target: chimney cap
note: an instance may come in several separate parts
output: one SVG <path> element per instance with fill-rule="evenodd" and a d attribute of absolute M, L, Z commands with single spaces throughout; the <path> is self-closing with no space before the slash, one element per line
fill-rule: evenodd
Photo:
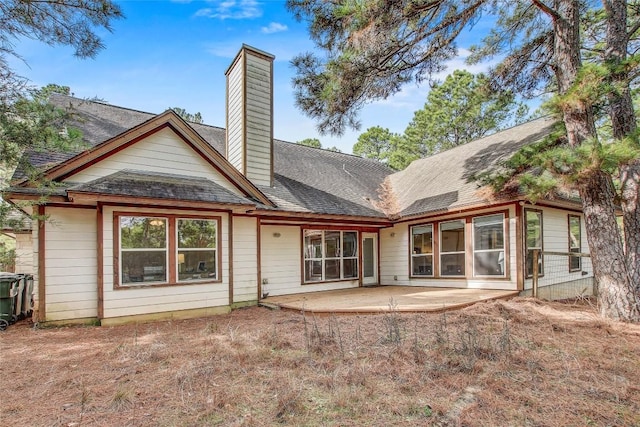
<path fill-rule="evenodd" d="M 249 45 L 243 43 L 241 48 L 237 54 L 232 61 L 230 65 L 225 72 L 226 76 L 234 66 L 243 53 L 243 52 L 247 51 L 246 52 L 262 58 L 269 61 L 275 61 L 275 55 L 269 53 Z"/>

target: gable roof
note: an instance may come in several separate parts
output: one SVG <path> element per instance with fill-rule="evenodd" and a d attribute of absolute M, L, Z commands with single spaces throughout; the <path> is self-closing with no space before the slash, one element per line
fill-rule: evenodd
<path fill-rule="evenodd" d="M 550 133 L 556 121 L 548 117 L 544 117 L 502 131 L 494 134 L 413 162 L 404 170 L 389 176 L 397 204 L 397 215 L 401 217 L 410 217 L 428 213 L 449 211 L 491 202 L 479 194 L 479 185 L 473 180 L 473 176 L 508 158 L 523 146 L 540 140 Z"/>
<path fill-rule="evenodd" d="M 259 206 L 263 209 L 293 212 L 376 217 L 385 218 L 384 214 L 373 206 L 371 201 L 377 199 L 377 189 L 384 179 L 394 171 L 379 162 L 351 155 L 312 148 L 274 139 L 274 187 L 260 186 L 256 188 L 276 206 Z M 93 101 L 84 100 L 65 95 L 55 94 L 51 98 L 52 103 L 62 108 L 71 108 L 77 119 L 71 124 L 83 132 L 83 139 L 90 146 L 89 150 L 98 150 L 101 145 L 122 137 L 133 129 L 160 117 L 152 114 Z M 29 158 L 34 166 L 45 167 L 52 172 L 64 165 L 77 160 L 84 152 L 66 153 L 43 153 L 29 152 Z M 225 153 L 226 135 L 225 129 L 197 123 L 187 123 L 199 137 L 218 153 Z M 14 179 L 23 177 L 18 171 Z"/>

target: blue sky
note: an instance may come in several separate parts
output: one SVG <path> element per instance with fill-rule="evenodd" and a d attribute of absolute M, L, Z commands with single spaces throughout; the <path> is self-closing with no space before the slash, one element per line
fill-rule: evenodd
<path fill-rule="evenodd" d="M 106 46 L 94 59 L 76 59 L 71 48 L 48 46 L 34 40 L 21 40 L 14 46 L 25 61 L 12 60 L 11 64 L 16 71 L 38 86 L 54 83 L 69 86 L 76 97 L 99 97 L 111 104 L 158 114 L 170 107 L 181 107 L 192 113 L 200 112 L 207 124 L 224 127 L 225 121 L 225 71 L 243 43 L 250 45 L 275 55 L 274 72 L 274 137 L 292 142 L 311 137 L 318 137 L 325 147 L 335 146 L 349 154 L 357 137 L 369 127 L 379 125 L 401 133 L 413 117 L 413 112 L 424 105 L 429 86 L 407 85 L 402 92 L 391 98 L 368 105 L 361 114 L 362 128 L 358 131 L 349 130 L 341 137 L 318 135 L 314 122 L 295 107 L 291 79 L 294 74 L 289 62 L 295 55 L 313 50 L 304 23 L 296 22 L 280 0 L 174 1 L 119 1 L 127 18 L 113 22 L 113 32 L 99 31 Z M 460 45 L 477 41 L 485 30 L 482 22 L 463 34 Z M 487 66 L 465 67 L 463 56 L 451 62 L 449 69 L 465 68 L 472 72 L 485 71 Z"/>

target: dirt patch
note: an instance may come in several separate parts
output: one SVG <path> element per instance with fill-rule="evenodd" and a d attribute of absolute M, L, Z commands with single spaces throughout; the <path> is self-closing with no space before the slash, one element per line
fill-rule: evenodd
<path fill-rule="evenodd" d="M 589 305 L 544 303 L 529 299 L 516 299 L 506 302 L 481 303 L 460 311 L 441 314 L 399 314 L 315 317 L 294 312 L 250 308 L 211 318 L 109 327 L 82 327 L 35 329 L 24 321 L 0 333 L 2 356 L 0 374 L 5 385 L 0 410 L 0 425 L 71 426 L 183 426 L 214 425 L 235 426 L 302 425 L 369 426 L 386 425 L 510 425 L 555 426 L 578 425 L 640 425 L 640 326 L 601 321 Z"/>

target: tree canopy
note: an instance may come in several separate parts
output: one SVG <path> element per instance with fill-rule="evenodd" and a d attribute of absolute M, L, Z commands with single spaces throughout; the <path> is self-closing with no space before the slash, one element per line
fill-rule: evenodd
<path fill-rule="evenodd" d="M 296 144 L 302 145 L 314 148 L 322 148 L 322 145 L 320 140 L 316 138 L 306 138 L 296 142 Z"/>
<path fill-rule="evenodd" d="M 198 112 L 194 114 L 188 112 L 184 109 L 179 107 L 172 107 L 174 108 L 170 108 L 177 114 L 186 121 L 187 121 L 200 124 L 203 123 L 203 119 L 201 114 L 202 113 Z"/>
<path fill-rule="evenodd" d="M 632 154 L 639 149 L 636 120 L 630 93 L 639 68 L 635 45 L 640 28 L 639 7 L 637 1 L 605 0 L 599 8 L 596 3 L 577 0 L 495 0 L 427 1 L 403 0 L 395 2 L 364 0 L 357 2 L 327 2 L 319 0 L 288 0 L 288 6 L 297 18 L 308 23 L 310 36 L 322 55 L 306 53 L 291 61 L 298 72 L 294 80 L 297 105 L 318 123 L 319 130 L 340 134 L 347 126 L 358 127 L 358 112 L 366 103 L 393 95 L 410 81 L 423 81 L 442 68 L 456 53 L 456 41 L 462 29 L 471 28 L 481 19 L 488 18 L 495 22 L 491 31 L 472 51 L 470 62 L 499 59 L 488 75 L 490 86 L 529 97 L 553 90 L 552 107 L 564 126 L 562 133 L 546 141 L 534 154 L 539 160 L 529 159 L 513 169 L 511 178 L 502 182 L 539 183 L 545 177 L 540 168 L 556 180 L 545 190 L 547 194 L 561 185 L 578 193 L 581 201 L 599 295 L 598 303 L 602 315 L 613 319 L 640 320 L 640 309 L 636 287 L 640 279 L 640 159 Z M 599 141 L 595 123 L 601 113 L 608 114 L 612 128 L 613 141 Z M 615 213 L 618 199 L 623 203 L 624 239 L 619 230 Z M 613 179 L 619 183 L 617 192 Z"/>

